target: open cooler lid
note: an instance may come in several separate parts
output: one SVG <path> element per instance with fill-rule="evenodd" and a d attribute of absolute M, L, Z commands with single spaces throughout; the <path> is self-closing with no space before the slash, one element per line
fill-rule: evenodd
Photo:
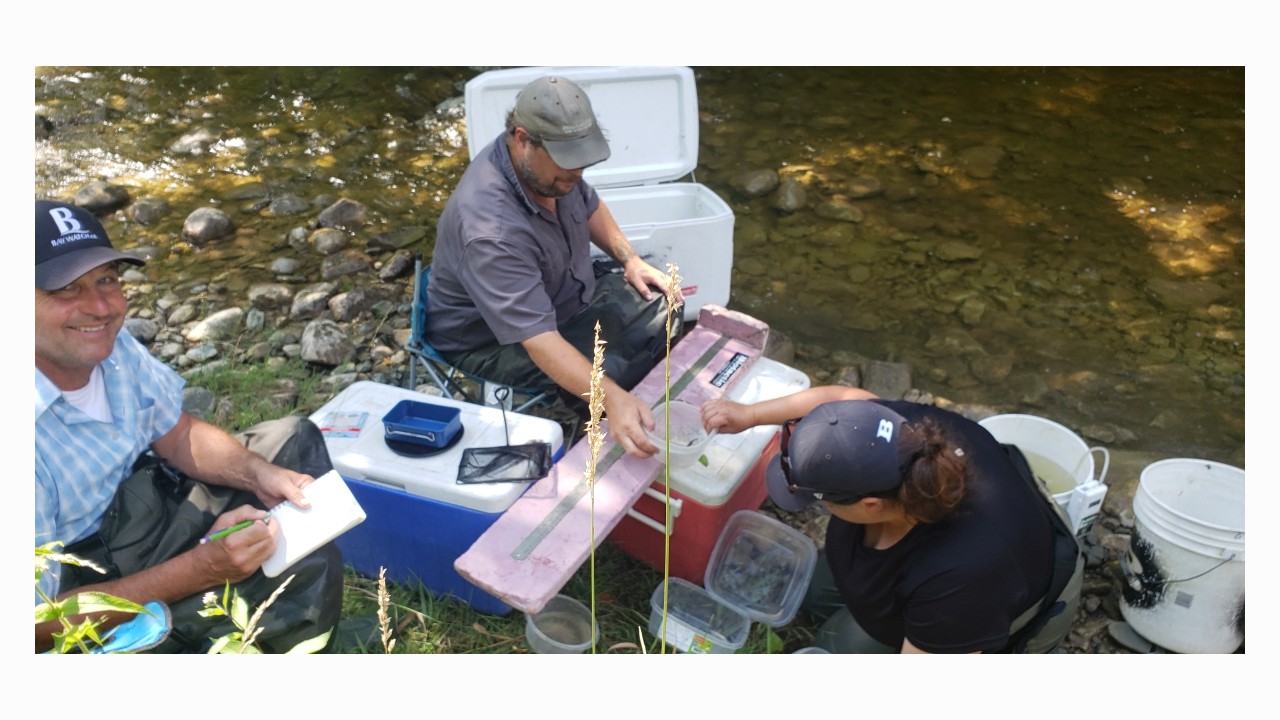
<path fill-rule="evenodd" d="M 596 188 L 621 187 L 677 180 L 697 167 L 699 121 L 696 88 L 691 67 L 664 66 L 660 67 L 529 67 L 487 71 L 467 82 L 464 91 L 468 148 L 471 160 L 504 130 L 506 117 L 522 87 L 544 75 L 563 75 L 583 88 L 589 97 L 599 123 L 610 145 L 611 158 L 584 171 L 584 178 Z"/>

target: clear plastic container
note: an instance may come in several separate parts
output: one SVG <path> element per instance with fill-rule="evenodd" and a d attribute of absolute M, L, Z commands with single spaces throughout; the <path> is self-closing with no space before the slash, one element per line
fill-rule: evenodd
<path fill-rule="evenodd" d="M 670 444 L 668 460 L 667 433 L 667 403 L 660 402 L 653 410 L 655 429 L 647 433 L 649 440 L 658 450 L 658 458 L 672 467 L 687 466 L 702 456 L 715 433 L 707 433 L 703 427 L 699 408 L 689 403 L 673 399 L 670 403 Z"/>
<path fill-rule="evenodd" d="M 752 621 L 746 614 L 717 600 L 699 586 L 677 577 L 670 577 L 669 582 L 665 636 L 666 644 L 681 652 L 701 654 L 721 654 L 732 653 L 744 646 Z M 652 596 L 649 631 L 656 638 L 664 638 L 663 617 L 663 583 L 659 582 Z"/>
<path fill-rule="evenodd" d="M 707 565 L 705 580 L 706 591 L 716 599 L 742 611 L 753 620 L 773 626 L 785 625 L 793 619 L 803 599 L 816 564 L 817 552 L 813 541 L 801 532 L 775 519 L 753 510 L 742 510 L 731 516 L 715 545 Z"/>
<path fill-rule="evenodd" d="M 538 654 L 580 654 L 590 649 L 598 635 L 598 628 L 592 619 L 590 609 L 582 603 L 565 595 L 556 595 L 549 600 L 540 612 L 526 616 L 526 639 L 532 649 Z"/>

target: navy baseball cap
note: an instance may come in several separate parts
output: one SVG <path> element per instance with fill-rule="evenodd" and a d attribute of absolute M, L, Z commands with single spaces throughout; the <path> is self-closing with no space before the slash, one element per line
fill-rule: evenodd
<path fill-rule="evenodd" d="M 828 403 L 818 406 L 802 419 L 784 424 L 780 452 L 771 462 L 767 471 L 767 483 L 770 499 L 782 510 L 799 511 L 817 500 L 825 499 L 847 502 L 892 491 L 902 484 L 901 460 L 915 452 L 920 442 L 905 418 L 888 407 L 869 400 L 849 400 Z"/>
<path fill-rule="evenodd" d="M 65 287 L 90 270 L 108 262 L 121 261 L 143 266 L 142 260 L 114 249 L 102 225 L 92 213 L 70 203 L 36 200 L 35 205 L 35 284 L 37 288 L 50 291 Z"/>

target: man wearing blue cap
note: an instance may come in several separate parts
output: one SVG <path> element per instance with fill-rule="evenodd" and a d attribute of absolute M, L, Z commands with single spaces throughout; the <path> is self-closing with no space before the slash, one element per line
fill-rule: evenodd
<path fill-rule="evenodd" d="M 265 423 L 235 437 L 182 411 L 183 379 L 123 330 L 127 306 L 118 265 L 142 265 L 143 261 L 114 249 L 99 219 L 78 206 L 59 202 L 35 201 L 35 541 L 38 546 L 61 540 L 65 551 L 103 566 L 107 574 L 57 562 L 42 575 L 39 588 L 49 597 L 64 597 L 79 591 L 96 590 L 142 604 L 153 600 L 169 604 L 175 622 L 168 642 L 159 650 L 199 650 L 233 629 L 222 620 L 199 617 L 203 593 L 232 582 L 248 603 L 260 603 L 286 578 L 266 579 L 259 568 L 275 549 L 280 533 L 263 508 L 287 500 L 306 507 L 302 488 L 332 467 L 317 429 L 300 417 Z M 303 641 L 326 636 L 337 622 L 341 604 L 342 557 L 331 544 L 293 568 L 295 580 L 262 619 L 260 645 L 266 650 L 287 650 Z M 56 623 L 36 625 L 36 649 L 50 648 Z M 249 526 L 214 542 L 199 543 L 201 536 L 250 520 Z M 127 618 L 115 617 L 105 623 L 109 626 Z"/>
<path fill-rule="evenodd" d="M 492 381 L 520 387 L 559 388 L 570 402 L 588 395 L 595 321 L 599 319 L 605 346 L 604 404 L 611 435 L 628 454 L 646 458 L 657 451 L 645 433 L 655 425 L 649 405 L 627 392 L 646 376 L 665 350 L 665 291 L 669 277 L 638 256 L 603 201 L 583 178 L 584 169 L 608 159 L 611 153 L 585 91 L 565 77 L 545 76 L 523 87 L 507 119 L 505 132 L 476 156 L 448 201 L 440 219 L 428 289 L 427 341 L 456 367 Z M 624 274 L 597 274 L 589 254 L 592 243 L 620 265 Z"/>
<path fill-rule="evenodd" d="M 820 501 L 831 514 L 824 547 L 825 562 L 819 562 L 804 605 L 822 624 L 814 643 L 831 652 L 894 653 L 1049 652 L 1068 634 L 1079 603 L 1084 561 L 1079 546 L 1048 492 L 1031 474 L 1019 454 L 1002 445 L 980 425 L 948 410 L 917 403 L 881 400 L 863 389 L 825 385 L 752 406 L 717 399 L 702 406 L 705 427 L 733 433 L 760 424 L 783 424 L 780 449 L 766 473 L 770 499 L 781 509 L 794 512 Z"/>

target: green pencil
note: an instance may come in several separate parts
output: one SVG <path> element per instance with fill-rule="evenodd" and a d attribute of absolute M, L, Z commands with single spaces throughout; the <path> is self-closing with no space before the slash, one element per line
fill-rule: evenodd
<path fill-rule="evenodd" d="M 253 524 L 257 520 L 247 520 L 216 532 L 206 537 L 201 539 L 200 544 L 205 544 L 214 540 L 225 537 L 233 533 L 246 528 Z"/>

